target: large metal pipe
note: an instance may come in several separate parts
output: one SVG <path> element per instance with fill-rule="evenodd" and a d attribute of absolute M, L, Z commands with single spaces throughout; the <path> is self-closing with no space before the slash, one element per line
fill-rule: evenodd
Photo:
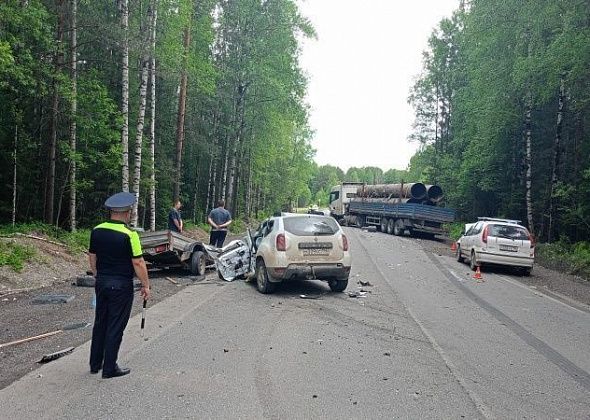
<path fill-rule="evenodd" d="M 417 199 L 411 198 L 381 198 L 376 197 L 372 198 L 361 198 L 362 201 L 368 203 L 377 203 L 398 204 L 402 203 L 415 204 L 425 204 L 425 202 L 430 200 Z M 430 202 L 430 205 L 435 205 L 434 203 Z"/>
<path fill-rule="evenodd" d="M 357 196 L 362 197 L 371 197 L 388 198 L 392 197 L 397 198 L 411 198 L 419 200 L 427 197 L 427 193 L 426 186 L 421 183 L 410 183 L 406 184 L 386 184 L 364 185 L 357 188 Z"/>
<path fill-rule="evenodd" d="M 443 199 L 444 195 L 443 191 L 441 187 L 436 185 L 426 185 L 427 194 L 430 201 L 437 203 L 441 201 Z"/>

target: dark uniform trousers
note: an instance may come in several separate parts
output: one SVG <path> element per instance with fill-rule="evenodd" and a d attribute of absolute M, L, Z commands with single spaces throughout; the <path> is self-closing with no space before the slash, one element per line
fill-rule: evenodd
<path fill-rule="evenodd" d="M 92 370 L 98 370 L 102 367 L 104 373 L 112 373 L 116 368 L 116 364 L 121 341 L 130 316 L 133 300 L 133 281 L 125 282 L 108 279 L 97 279 L 95 288 L 96 294 L 96 307 L 90 354 L 90 366 Z"/>

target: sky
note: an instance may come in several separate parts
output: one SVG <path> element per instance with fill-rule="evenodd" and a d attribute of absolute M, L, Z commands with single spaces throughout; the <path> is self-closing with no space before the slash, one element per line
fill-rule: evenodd
<path fill-rule="evenodd" d="M 301 14 L 310 20 L 317 32 L 317 39 L 304 39 L 300 63 L 309 80 L 307 101 L 310 106 L 310 125 L 315 133 L 312 144 L 316 152 L 315 161 L 320 165 L 330 164 L 346 170 L 350 167 L 376 166 L 382 169 L 405 169 L 418 146 L 408 141 L 414 119 L 413 110 L 407 101 L 411 87 L 422 68 L 422 53 L 427 47 L 428 38 L 443 17 L 449 17 L 459 4 L 459 0 L 412 0 L 408 1 L 388 0 L 298 0 Z"/>

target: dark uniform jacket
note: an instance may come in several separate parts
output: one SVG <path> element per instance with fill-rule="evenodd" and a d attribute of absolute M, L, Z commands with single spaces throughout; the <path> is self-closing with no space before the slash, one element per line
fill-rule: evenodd
<path fill-rule="evenodd" d="M 128 228 L 124 222 L 111 220 L 100 224 L 94 228 L 91 234 L 89 252 L 97 255 L 97 282 L 101 282 L 105 285 L 132 285 L 132 281 L 134 274 L 132 258 L 142 258 L 142 251 L 138 233 Z"/>

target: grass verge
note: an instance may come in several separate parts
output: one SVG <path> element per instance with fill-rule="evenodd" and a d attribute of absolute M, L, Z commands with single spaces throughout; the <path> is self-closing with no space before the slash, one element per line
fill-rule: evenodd
<path fill-rule="evenodd" d="M 15 272 L 19 272 L 23 270 L 24 264 L 29 262 L 35 258 L 37 254 L 36 250 L 30 246 L 18 244 L 12 240 L 2 240 L 0 243 L 0 266 L 10 266 Z"/>
<path fill-rule="evenodd" d="M 0 236 L 9 236 L 18 233 L 27 234 L 37 236 L 42 236 L 54 241 L 59 242 L 64 244 L 70 252 L 75 253 L 85 252 L 88 249 L 91 229 L 80 229 L 75 232 L 69 232 L 51 225 L 40 223 L 30 223 L 26 224 L 18 224 L 14 226 L 10 225 L 0 225 Z"/>
<path fill-rule="evenodd" d="M 590 282 L 590 242 L 580 242 L 573 244 L 561 239 L 560 241 L 550 244 L 538 244 L 536 248 L 536 260 L 543 266 L 579 276 Z"/>

